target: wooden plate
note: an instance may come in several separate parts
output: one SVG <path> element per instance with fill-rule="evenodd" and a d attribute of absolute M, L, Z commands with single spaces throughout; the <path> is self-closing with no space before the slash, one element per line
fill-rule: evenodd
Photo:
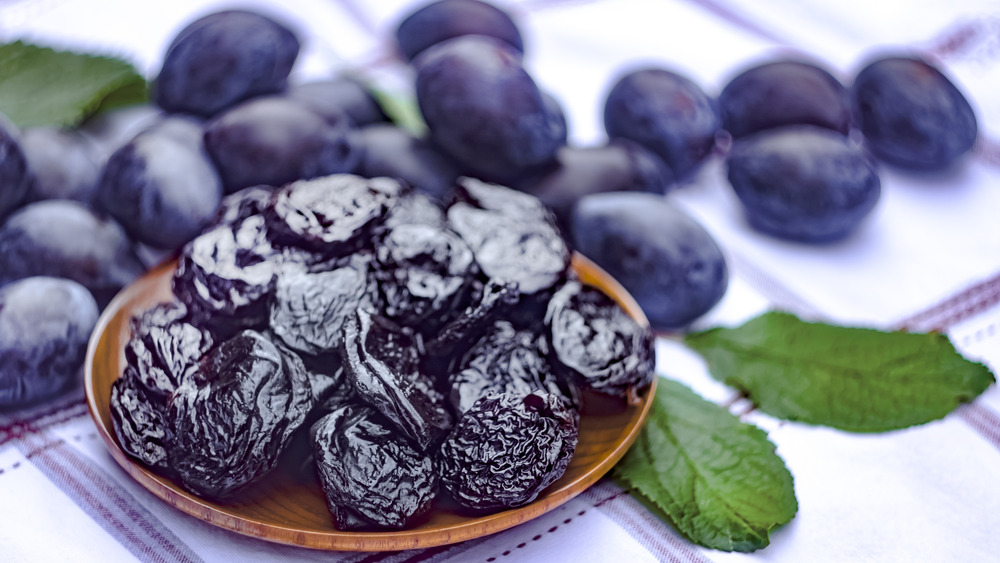
<path fill-rule="evenodd" d="M 121 449 L 114 434 L 109 407 L 111 385 L 125 367 L 124 349 L 129 337 L 129 318 L 158 303 L 171 300 L 170 279 L 176 263 L 170 262 L 155 268 L 120 293 L 105 310 L 90 341 L 85 366 L 85 383 L 89 411 L 113 458 L 133 478 L 165 502 L 208 523 L 246 535 L 280 543 L 327 550 L 387 551 L 430 547 L 463 541 L 498 532 L 532 519 L 568 501 L 601 478 L 624 454 L 635 439 L 650 407 L 655 385 L 635 405 L 598 413 L 585 409 L 576 453 L 565 474 L 529 505 L 480 517 L 469 517 L 438 506 L 419 527 L 400 531 L 378 532 L 347 532 L 336 530 L 319 484 L 281 472 L 248 489 L 238 500 L 222 504 L 200 498 L 136 462 Z M 575 254 L 572 265 L 582 282 L 600 288 L 643 324 L 648 322 L 637 304 L 618 283 L 587 259 Z"/>

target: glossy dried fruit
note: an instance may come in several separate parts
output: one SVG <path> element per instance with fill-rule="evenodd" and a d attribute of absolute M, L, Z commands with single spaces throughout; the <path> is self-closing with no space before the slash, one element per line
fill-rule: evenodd
<path fill-rule="evenodd" d="M 579 430 L 576 417 L 561 398 L 543 392 L 527 394 L 509 394 L 491 395 L 481 398 L 461 417 L 438 451 L 437 461 L 440 467 L 442 488 L 461 506 L 477 512 L 522 506 L 531 502 L 566 471 L 578 441 Z"/>
<path fill-rule="evenodd" d="M 287 272 L 278 278 L 271 303 L 269 324 L 273 332 L 287 345 L 298 352 L 313 355 L 332 353 L 340 348 L 344 321 L 354 314 L 366 296 L 367 278 L 362 268 L 346 266 L 329 271 L 313 273 L 303 271 Z"/>
<path fill-rule="evenodd" d="M 165 400 L 177 389 L 178 385 L 199 368 L 200 361 L 213 345 L 213 339 L 210 332 L 189 323 L 186 318 L 187 309 L 180 302 L 168 302 L 156 305 L 139 316 L 133 318 L 130 323 L 131 337 L 125 348 L 125 356 L 127 364 L 135 367 L 137 380 L 147 393 L 153 394 L 158 399 Z"/>
<path fill-rule="evenodd" d="M 365 528 L 402 528 L 429 510 L 438 488 L 438 479 L 431 457 L 417 450 L 372 408 L 348 405 L 338 408 L 315 423 L 311 430 L 313 450 L 321 483 L 330 510 L 339 529 L 346 530 Z"/>

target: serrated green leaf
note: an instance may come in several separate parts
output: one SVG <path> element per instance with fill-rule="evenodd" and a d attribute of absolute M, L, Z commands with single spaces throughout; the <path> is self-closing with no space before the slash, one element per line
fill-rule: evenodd
<path fill-rule="evenodd" d="M 20 127 L 44 125 L 72 127 L 103 108 L 142 103 L 148 99 L 148 84 L 129 63 L 115 58 L 55 50 L 18 41 L 0 46 L 0 111 Z"/>
<path fill-rule="evenodd" d="M 686 335 L 685 342 L 704 357 L 714 377 L 743 391 L 762 410 L 776 417 L 857 432 L 879 432 L 899 429 L 943 418 L 961 403 L 974 399 L 996 380 L 987 366 L 962 358 L 945 334 L 893 332 L 806 322 L 788 313 L 768 312 L 736 328 L 716 328 Z"/>
<path fill-rule="evenodd" d="M 798 510 L 791 475 L 764 432 L 754 426 L 742 423 L 725 409 L 706 401 L 678 382 L 661 379 L 654 397 L 654 402 L 642 432 L 624 458 L 614 468 L 614 478 L 693 543 L 718 550 L 749 552 L 768 546 L 772 529 L 790 521 Z"/>

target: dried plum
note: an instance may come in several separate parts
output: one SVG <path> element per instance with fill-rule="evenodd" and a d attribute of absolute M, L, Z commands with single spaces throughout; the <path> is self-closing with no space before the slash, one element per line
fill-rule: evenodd
<path fill-rule="evenodd" d="M 373 274 L 378 283 L 382 313 L 401 325 L 419 327 L 424 332 L 438 328 L 451 317 L 458 303 L 463 301 L 476 270 L 472 252 L 464 241 L 452 232 L 426 225 L 411 224 L 397 226 L 385 236 L 376 250 Z"/>
<path fill-rule="evenodd" d="M 530 503 L 546 488 L 562 476 L 570 462 L 578 441 L 579 429 L 576 417 L 560 398 L 544 392 L 534 392 L 530 394 L 511 394 L 489 395 L 478 400 L 457 422 L 439 449 L 437 460 L 440 471 L 442 488 L 461 506 L 477 512 L 516 507 Z"/>
<path fill-rule="evenodd" d="M 424 348 L 429 355 L 441 357 L 451 356 L 455 350 L 479 338 L 495 319 L 500 318 L 520 301 L 517 284 L 513 282 L 501 282 L 494 280 L 489 280 L 475 291 L 472 303 L 440 330 L 432 339 L 425 341 Z"/>
<path fill-rule="evenodd" d="M 516 282 L 522 295 L 529 295 L 547 291 L 566 279 L 571 257 L 569 249 L 558 228 L 551 212 L 536 197 L 496 184 L 490 184 L 470 178 L 462 178 L 458 186 L 458 201 L 449 207 L 447 214 L 450 226 L 469 244 L 482 271 L 487 277 Z"/>
<path fill-rule="evenodd" d="M 435 388 L 432 378 L 421 371 L 418 349 L 410 336 L 396 329 L 388 321 L 362 308 L 344 324 L 343 353 L 345 370 L 358 398 L 380 412 L 408 439 L 421 451 L 425 451 L 439 440 L 451 427 L 452 419 L 445 405 L 444 397 Z"/>
<path fill-rule="evenodd" d="M 161 398 L 155 398 L 140 381 L 138 371 L 133 365 L 128 365 L 122 375 L 111 385 L 110 410 L 113 428 L 119 443 L 125 452 L 150 467 L 164 474 L 173 475 L 173 471 L 169 463 L 168 445 L 173 442 L 173 432 L 166 415 L 166 402 Z"/>
<path fill-rule="evenodd" d="M 204 361 L 202 370 L 184 382 L 175 394 L 169 408 L 169 418 L 173 428 L 174 440 L 169 449 L 170 462 L 185 488 L 210 498 L 221 499 L 262 478 L 272 469 L 294 433 L 304 422 L 314 403 L 307 370 L 297 356 L 285 354 L 258 332 L 247 330 L 217 346 Z"/>
<path fill-rule="evenodd" d="M 125 358 L 129 366 L 135 366 L 139 384 L 149 393 L 164 399 L 174 392 L 179 384 L 199 368 L 199 362 L 214 344 L 211 333 L 186 322 L 187 309 L 179 302 L 160 303 L 130 321 L 131 337 L 125 348 Z"/>
<path fill-rule="evenodd" d="M 616 303 L 600 290 L 571 281 L 558 290 L 550 301 L 545 318 L 545 323 L 549 332 L 551 350 L 556 366 L 581 387 L 612 395 L 625 397 L 629 393 L 636 393 L 650 385 L 654 376 L 654 333 L 634 320 Z"/>
<path fill-rule="evenodd" d="M 438 489 L 438 480 L 432 458 L 415 449 L 371 408 L 347 405 L 335 410 L 315 423 L 311 430 L 312 442 L 319 475 L 329 508 L 339 529 L 346 530 L 362 528 L 402 528 L 429 510 Z"/>
<path fill-rule="evenodd" d="M 286 273 L 278 278 L 270 309 L 270 328 L 286 345 L 299 352 L 312 355 L 327 354 L 338 350 L 341 342 L 343 326 L 347 318 L 353 315 L 366 296 L 367 278 L 363 269 L 346 266 L 334 270 L 312 273 L 304 271 Z"/>
<path fill-rule="evenodd" d="M 449 390 L 448 400 L 455 412 L 459 415 L 469 410 L 480 397 L 492 393 L 516 393 L 525 395 L 534 391 L 545 391 L 563 399 L 576 410 L 580 407 L 580 399 L 576 388 L 554 372 L 547 357 L 548 347 L 541 335 L 531 330 L 518 330 L 508 321 L 497 321 L 465 354 L 457 370 L 448 376 Z"/>

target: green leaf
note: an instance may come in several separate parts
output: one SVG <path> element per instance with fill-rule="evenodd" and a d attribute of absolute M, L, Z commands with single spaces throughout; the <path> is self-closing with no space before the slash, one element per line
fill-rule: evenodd
<path fill-rule="evenodd" d="M 414 98 L 396 93 L 391 93 L 385 90 L 374 87 L 370 90 L 385 114 L 396 126 L 417 136 L 421 136 L 428 130 L 418 105 Z"/>
<path fill-rule="evenodd" d="M 148 84 L 129 63 L 115 58 L 61 51 L 17 41 L 0 46 L 0 111 L 20 127 L 46 125 L 67 127 L 76 125 L 101 109 L 145 102 L 148 98 Z"/>
<path fill-rule="evenodd" d="M 718 550 L 749 552 L 768 546 L 770 531 L 790 521 L 797 511 L 792 477 L 764 432 L 754 426 L 742 423 L 725 409 L 706 401 L 678 382 L 660 378 L 648 419 L 636 442 L 614 469 L 614 478 L 693 543 Z"/>
<path fill-rule="evenodd" d="M 736 328 L 716 328 L 686 335 L 685 342 L 704 357 L 714 377 L 743 391 L 762 410 L 776 417 L 857 432 L 878 432 L 899 429 L 942 418 L 963 402 L 972 400 L 996 380 L 986 365 L 965 360 L 956 350 L 945 334 L 890 332 L 806 322 L 788 313 L 768 312 Z"/>

